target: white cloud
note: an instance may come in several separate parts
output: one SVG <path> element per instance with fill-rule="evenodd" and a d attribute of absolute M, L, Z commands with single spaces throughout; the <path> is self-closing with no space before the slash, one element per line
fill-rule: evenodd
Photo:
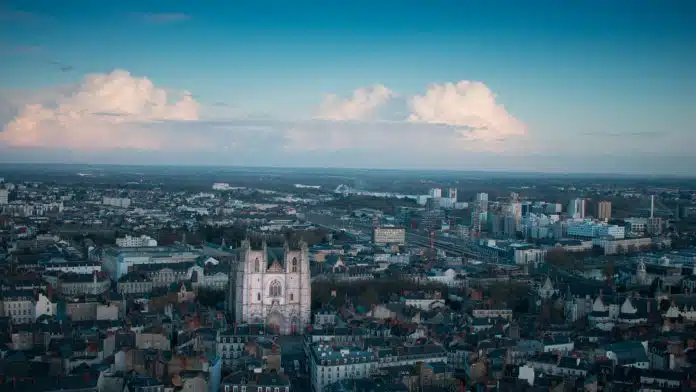
<path fill-rule="evenodd" d="M 341 98 L 334 94 L 327 95 L 324 100 L 319 109 L 318 119 L 335 121 L 356 120 L 364 120 L 374 113 L 377 108 L 390 100 L 394 95 L 392 91 L 383 85 L 375 85 L 371 87 L 356 89 L 350 98 Z"/>
<path fill-rule="evenodd" d="M 420 122 L 434 124 L 448 125 L 460 128 L 463 141 L 497 142 L 512 136 L 521 136 L 526 134 L 526 128 L 524 124 L 507 112 L 505 108 L 496 102 L 496 97 L 486 85 L 480 82 L 462 81 L 455 83 L 435 84 L 431 85 L 424 95 L 412 97 L 409 101 L 409 106 L 411 113 L 408 119 L 411 122 Z"/>
<path fill-rule="evenodd" d="M 16 148 L 66 149 L 75 151 L 140 150 L 168 152 L 197 151 L 244 150 L 248 151 L 273 150 L 281 155 L 308 152 L 368 151 L 372 154 L 386 154 L 397 149 L 405 154 L 452 153 L 479 151 L 499 151 L 512 144 L 498 141 L 510 135 L 524 134 L 524 127 L 495 102 L 495 98 L 483 84 L 464 82 L 431 87 L 423 96 L 412 97 L 409 102 L 411 116 L 395 121 L 382 121 L 374 119 L 375 110 L 397 95 L 386 87 L 378 85 L 355 90 L 351 97 L 342 99 L 332 94 L 321 104 L 318 118 L 297 121 L 245 115 L 229 105 L 201 106 L 188 92 L 173 92 L 142 77 L 136 77 L 125 71 L 117 70 L 110 73 L 88 75 L 78 84 L 44 90 L 37 94 L 25 91 L 7 91 L 14 110 L 0 110 L 0 120 L 7 120 L 4 132 L 0 132 L 0 144 Z"/>
<path fill-rule="evenodd" d="M 193 121 L 199 119 L 199 104 L 186 92 L 174 94 L 156 86 L 148 79 L 135 77 L 126 71 L 116 70 L 107 74 L 93 74 L 85 76 L 81 82 L 69 89 L 61 89 L 60 93 L 50 92 L 50 103 L 42 102 L 38 99 L 24 106 L 16 117 L 6 125 L 4 132 L 0 133 L 0 140 L 11 146 L 67 148 L 79 150 L 92 149 L 134 148 L 139 149 L 157 149 L 176 146 L 195 146 L 199 142 L 193 135 L 183 135 L 179 138 L 168 138 L 159 131 L 144 131 L 142 125 L 156 121 Z"/>

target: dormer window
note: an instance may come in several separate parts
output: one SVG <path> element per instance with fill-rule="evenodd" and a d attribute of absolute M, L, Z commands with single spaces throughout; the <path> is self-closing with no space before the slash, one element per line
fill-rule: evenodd
<path fill-rule="evenodd" d="M 293 258 L 291 264 L 291 272 L 296 273 L 297 271 L 298 263 L 297 258 Z"/>

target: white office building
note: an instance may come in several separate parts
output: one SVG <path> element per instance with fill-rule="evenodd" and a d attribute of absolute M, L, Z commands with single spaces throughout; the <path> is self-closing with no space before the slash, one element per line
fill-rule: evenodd
<path fill-rule="evenodd" d="M 627 231 L 630 236 L 643 236 L 648 229 L 649 220 L 646 218 L 626 218 L 625 221 L 625 226 Z"/>
<path fill-rule="evenodd" d="M 431 198 L 438 199 L 442 197 L 442 189 L 438 188 L 431 188 L 429 192 L 429 197 Z"/>
<path fill-rule="evenodd" d="M 616 239 L 621 239 L 625 238 L 625 228 L 617 225 L 611 225 L 601 222 L 596 222 L 589 220 L 585 221 L 570 221 L 567 230 L 567 235 L 571 237 L 592 238 L 610 236 Z"/>
<path fill-rule="evenodd" d="M 126 237 L 116 239 L 116 244 L 118 247 L 125 248 L 151 247 L 156 247 L 158 244 L 156 240 L 146 235 L 142 235 L 138 237 L 134 237 L 129 235 L 124 236 Z"/>
<path fill-rule="evenodd" d="M 172 263 L 193 262 L 201 255 L 197 252 L 193 252 L 179 247 L 157 247 L 135 248 L 114 248 L 105 248 L 102 260 L 102 269 L 109 275 L 112 280 L 117 280 L 128 272 L 132 267 L 142 264 L 161 264 Z"/>
<path fill-rule="evenodd" d="M 382 227 L 376 227 L 374 230 L 373 242 L 377 245 L 384 245 L 388 244 L 401 245 L 405 245 L 406 241 L 406 232 L 405 228 L 392 226 L 384 226 Z"/>

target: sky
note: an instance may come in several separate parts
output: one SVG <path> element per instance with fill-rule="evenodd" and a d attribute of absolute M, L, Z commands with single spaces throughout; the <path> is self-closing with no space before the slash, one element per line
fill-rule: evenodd
<path fill-rule="evenodd" d="M 696 166 L 696 3 L 686 0 L 527 0 L 390 0 L 318 1 L 260 0 L 252 1 L 4 0 L 0 6 L 0 162 L 33 162 L 401 168 L 692 175 Z"/>

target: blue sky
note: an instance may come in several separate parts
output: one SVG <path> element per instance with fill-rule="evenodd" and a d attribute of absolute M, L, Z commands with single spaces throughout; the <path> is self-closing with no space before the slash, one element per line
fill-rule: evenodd
<path fill-rule="evenodd" d="M 178 162 L 185 149 L 188 163 L 272 165 L 360 166 L 557 171 L 677 172 L 688 174 L 694 164 L 696 61 L 696 4 L 686 1 L 613 0 L 609 1 L 437 1 L 355 1 L 347 3 L 320 1 L 79 1 L 9 1 L 0 6 L 0 118 L 7 125 L 0 141 L 6 159 L 35 160 L 53 156 L 55 160 L 131 160 Z M 161 108 L 132 107 L 134 88 L 145 77 L 169 97 Z M 108 85 L 110 104 L 97 105 L 91 97 L 102 99 Z M 108 78 L 84 82 L 87 74 L 105 74 Z M 182 107 L 168 106 L 192 93 Z M 26 110 L 26 104 L 41 104 L 42 111 Z M 274 158 L 262 158 L 258 151 L 270 151 Z M 366 89 L 363 95 L 352 95 L 356 89 Z M 334 101 L 326 101 L 327 94 L 336 94 Z M 416 97 L 429 97 L 414 106 Z M 102 111 L 117 112 L 105 117 Z"/>

